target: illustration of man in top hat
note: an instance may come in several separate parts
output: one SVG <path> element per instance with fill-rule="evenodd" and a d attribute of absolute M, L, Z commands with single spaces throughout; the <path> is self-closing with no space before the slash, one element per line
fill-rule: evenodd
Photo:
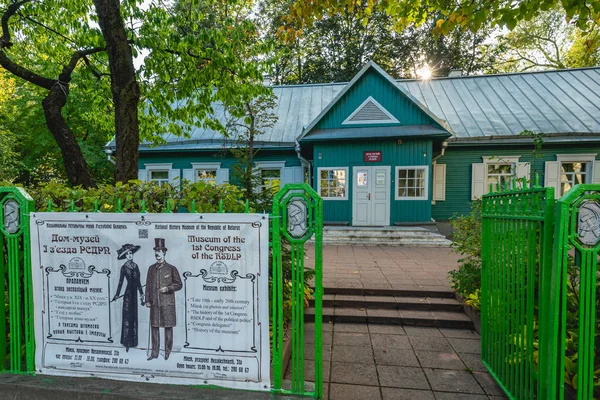
<path fill-rule="evenodd" d="M 164 238 L 155 238 L 155 245 L 154 249 L 157 262 L 149 267 L 146 283 L 146 306 L 150 308 L 150 319 L 152 350 L 148 360 L 158 358 L 160 345 L 160 335 L 159 331 L 160 327 L 164 327 L 165 343 L 165 361 L 169 358 L 173 345 L 173 327 L 176 326 L 176 313 L 175 292 L 180 290 L 182 286 L 180 275 L 176 267 L 166 262 L 165 257 L 167 251 Z"/>

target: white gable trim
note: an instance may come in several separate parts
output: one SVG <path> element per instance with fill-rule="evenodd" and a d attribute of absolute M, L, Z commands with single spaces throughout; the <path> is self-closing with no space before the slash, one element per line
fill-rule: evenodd
<path fill-rule="evenodd" d="M 357 125 L 362 124 L 385 123 L 399 123 L 399 120 L 396 118 L 371 96 L 369 96 L 364 102 L 355 109 L 342 123 L 342 125 Z M 365 120 L 353 121 L 352 119 L 363 110 L 364 107 L 370 103 L 374 104 L 381 112 L 387 116 L 387 119 L 369 120 Z"/>
<path fill-rule="evenodd" d="M 316 118 L 312 120 L 308 126 L 306 126 L 296 140 L 299 141 L 314 128 L 317 124 L 329 111 L 345 94 L 371 67 L 376 71 L 394 87 L 411 101 L 426 114 L 432 118 L 437 123 L 441 126 L 454 137 L 456 136 L 448 124 L 443 120 L 438 117 L 406 90 L 399 86 L 395 80 L 373 61 L 369 61 L 353 78 L 335 97 L 319 114 Z"/>

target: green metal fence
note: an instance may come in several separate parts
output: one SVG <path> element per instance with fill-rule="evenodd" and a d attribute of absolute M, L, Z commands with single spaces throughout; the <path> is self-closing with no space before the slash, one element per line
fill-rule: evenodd
<path fill-rule="evenodd" d="M 600 237 L 600 185 L 579 185 L 572 190 L 555 204 L 553 188 L 528 188 L 499 191 L 482 196 L 482 360 L 496 380 L 511 399 L 599 399 L 598 389 L 600 362 L 595 356 L 595 339 L 599 333 L 596 315 L 598 284 L 596 272 Z"/>
<path fill-rule="evenodd" d="M 312 188 L 305 184 L 288 184 L 274 197 L 272 244 L 274 254 L 279 254 L 279 258 L 273 257 L 273 282 L 274 282 L 272 295 L 273 307 L 272 337 L 273 341 L 274 390 L 284 393 L 310 395 L 320 399 L 323 393 L 322 370 L 322 297 L 323 293 L 322 280 L 322 200 Z M 313 363 L 314 374 L 314 389 L 305 387 L 306 374 L 304 314 L 305 302 L 304 288 L 305 256 L 305 242 L 314 235 L 315 240 L 315 271 L 314 284 L 315 314 L 314 331 L 305 333 L 314 335 L 314 361 L 309 361 Z M 282 271 L 283 237 L 289 242 L 291 261 L 292 316 L 291 323 L 291 388 L 284 389 L 282 375 L 283 337 L 285 329 L 282 312 L 283 306 L 283 278 Z"/>
<path fill-rule="evenodd" d="M 29 213 L 34 211 L 34 200 L 21 188 L 9 187 L 11 188 L 0 188 L 1 221 L 0 232 L 0 293 L 4 294 L 4 306 L 0 310 L 0 319 L 6 323 L 0 323 L 0 335 L 6 338 L 5 346 L 0 346 L 0 358 L 6 362 L 0 363 L 0 370 L 16 373 L 34 370 L 35 345 L 34 340 L 32 278 L 29 225 Z"/>
<path fill-rule="evenodd" d="M 553 329 L 557 330 L 558 343 L 551 342 L 555 350 L 558 381 L 557 393 L 549 392 L 549 398 L 575 398 L 579 400 L 600 399 L 600 354 L 596 354 L 596 350 L 600 350 L 600 329 L 597 314 L 599 288 L 597 271 L 598 255 L 600 248 L 600 185 L 578 185 L 558 200 L 556 207 L 555 239 L 552 269 L 552 281 L 557 285 L 547 299 L 551 304 L 550 309 L 556 317 L 553 321 Z"/>
<path fill-rule="evenodd" d="M 322 298 L 322 200 L 312 188 L 305 184 L 285 185 L 273 199 L 273 211 L 270 216 L 271 226 L 272 295 L 271 299 L 272 353 L 273 383 L 271 389 L 273 393 L 293 394 L 321 398 L 323 393 L 321 344 Z M 5 296 L 5 306 L 0 313 L 5 322 L 0 324 L 0 335 L 5 334 L 7 346 L 0 348 L 0 354 L 8 362 L 1 364 L 0 371 L 33 373 L 35 352 L 33 313 L 33 296 L 31 284 L 31 268 L 29 224 L 29 213 L 35 211 L 35 202 L 22 188 L 0 187 L 0 223 L 0 286 Z M 304 284 L 305 262 L 305 243 L 314 236 L 314 266 L 315 330 L 306 333 L 314 336 L 314 361 L 305 360 L 305 331 L 304 327 L 305 289 Z M 284 362 L 284 333 L 287 327 L 291 333 L 291 379 L 289 383 L 283 379 L 286 366 Z M 284 323 L 284 285 L 289 284 L 291 288 L 291 321 L 288 327 Z M 306 370 L 311 367 L 310 363 L 314 363 L 314 374 L 310 385 L 306 384 Z M 125 199 L 117 199 L 112 211 L 121 213 Z M 175 209 L 171 200 L 166 200 L 165 212 L 171 212 Z M 89 210 L 78 211 L 99 212 L 97 200 Z M 75 202 L 71 201 L 70 211 L 76 212 Z M 145 212 L 145 201 L 140 203 L 140 212 Z M 189 212 L 197 212 L 194 201 Z M 219 212 L 227 212 L 220 201 Z M 45 211 L 53 211 L 51 201 Z M 250 211 L 246 202 L 246 212 Z M 183 213 L 188 210 L 176 210 Z"/>

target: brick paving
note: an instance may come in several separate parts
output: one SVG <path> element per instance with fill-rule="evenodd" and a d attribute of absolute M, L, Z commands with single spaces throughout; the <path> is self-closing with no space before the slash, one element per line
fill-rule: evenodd
<path fill-rule="evenodd" d="M 324 399 L 333 400 L 426 400 L 452 400 L 456 399 L 473 400 L 506 398 L 480 360 L 480 336 L 472 330 L 431 328 L 392 325 L 337 323 L 323 323 L 323 359 Z M 325 287 L 379 289 L 450 290 L 447 272 L 457 267 L 458 256 L 446 248 L 418 248 L 375 246 L 325 246 L 323 252 L 323 278 Z M 305 358 L 314 361 L 314 324 L 306 324 Z M 314 379 L 314 362 L 308 361 L 307 380 Z M 312 265 L 314 248 L 308 246 L 306 266 Z"/>
<path fill-rule="evenodd" d="M 450 290 L 448 278 L 448 272 L 456 268 L 459 256 L 447 248 L 424 248 L 377 246 L 334 246 L 328 245 L 323 247 L 323 282 L 325 287 L 361 288 L 370 289 Z M 314 265 L 314 246 L 309 245 L 306 251 L 307 257 L 306 266 Z"/>

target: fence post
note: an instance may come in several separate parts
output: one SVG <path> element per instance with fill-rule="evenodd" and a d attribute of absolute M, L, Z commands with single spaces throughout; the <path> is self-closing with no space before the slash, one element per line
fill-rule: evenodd
<path fill-rule="evenodd" d="M 291 393 L 312 395 L 321 399 L 323 392 L 322 359 L 322 297 L 323 293 L 322 280 L 322 200 L 308 184 L 287 184 L 277 193 L 273 200 L 272 228 L 273 262 L 272 277 L 273 281 L 272 302 L 274 389 L 280 391 L 282 383 L 283 317 L 283 297 L 282 293 L 284 262 L 282 257 L 283 247 L 282 238 L 288 242 L 291 256 L 291 275 L 292 319 L 291 323 L 292 349 L 291 366 L 292 370 Z M 307 391 L 305 387 L 304 332 L 304 305 L 305 243 L 314 235 L 315 240 L 315 305 L 314 354 L 315 386 L 314 391 Z"/>
<path fill-rule="evenodd" d="M 9 355 L 11 372 L 30 372 L 34 370 L 35 345 L 34 339 L 32 278 L 31 264 L 29 214 L 35 210 L 35 202 L 22 188 L 12 187 L 0 187 L 1 224 L 0 231 L 2 250 L 2 259 L 0 275 L 0 287 L 4 296 L 8 285 L 8 303 L 5 297 L 5 304 L 8 304 L 9 320 L 8 329 L 10 333 L 10 348 Z M 7 338 L 7 329 L 4 317 L 1 333 Z M 0 363 L 0 370 L 6 369 L 4 363 Z M 5 356 L 6 349 L 2 348 L 2 352 Z M 1 314 L 5 314 L 6 310 L 4 308 Z M 24 354 L 21 353 L 24 344 Z"/>
<path fill-rule="evenodd" d="M 595 368 L 595 340 L 597 320 L 596 310 L 598 277 L 597 272 L 598 254 L 600 250 L 600 184 L 585 184 L 576 186 L 558 200 L 555 213 L 556 217 L 555 238 L 553 255 L 552 282 L 555 288 L 552 294 L 554 312 L 548 317 L 552 319 L 553 338 L 549 338 L 549 345 L 546 351 L 547 360 L 552 360 L 547 369 L 553 380 L 547 384 L 558 389 L 558 393 L 548 391 L 548 398 L 565 399 L 565 377 L 565 364 L 565 360 L 568 356 L 567 351 L 577 355 L 576 371 L 569 371 L 576 383 L 576 400 L 584 400 L 596 398 L 594 382 Z M 568 290 L 568 269 L 571 251 L 574 251 L 573 266 L 579 273 L 579 281 L 571 289 L 574 293 L 578 291 L 578 300 L 577 309 L 567 310 Z M 567 337 L 567 315 L 571 312 L 578 312 L 577 334 L 568 350 L 566 345 Z"/>

